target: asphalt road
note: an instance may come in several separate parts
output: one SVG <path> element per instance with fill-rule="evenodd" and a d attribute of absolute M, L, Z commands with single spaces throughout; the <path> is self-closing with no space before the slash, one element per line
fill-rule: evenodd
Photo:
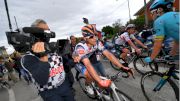
<path fill-rule="evenodd" d="M 8 90 L 4 88 L 0 88 L 0 101 L 42 101 L 42 100 L 39 95 L 38 97 L 37 91 L 34 87 L 33 84 L 27 85 L 25 81 L 23 79 L 15 84 L 14 84 L 11 82 L 12 87 L 13 88 Z M 141 90 L 140 83 L 141 75 L 136 72 L 135 73 L 135 79 L 131 78 L 133 77 L 127 78 L 119 78 L 117 83 L 116 84 L 120 90 L 124 91 L 127 94 L 131 97 L 136 101 L 146 101 Z M 74 83 L 74 87 L 76 91 L 76 95 L 75 96 L 76 101 L 93 101 L 93 100 L 89 98 L 84 94 L 79 85 L 77 81 Z M 109 75 L 113 75 L 117 73 L 118 72 L 110 67 L 109 61 L 102 61 L 103 64 L 105 68 L 106 73 Z M 170 99 L 170 100 L 158 99 L 162 97 L 157 97 L 157 100 L 156 97 L 154 101 L 175 101 Z M 167 94 L 166 97 L 171 97 L 171 95 L 169 94 Z M 72 69 L 73 73 L 75 73 L 75 71 L 76 70 Z M 130 66 L 132 67 L 132 63 Z"/>

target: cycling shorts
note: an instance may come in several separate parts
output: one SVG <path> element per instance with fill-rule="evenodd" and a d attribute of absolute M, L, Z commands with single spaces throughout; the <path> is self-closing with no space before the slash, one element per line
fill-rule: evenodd
<path fill-rule="evenodd" d="M 84 75 L 86 70 L 86 67 L 81 63 L 77 63 L 75 66 L 76 70 L 80 72 L 80 73 Z"/>

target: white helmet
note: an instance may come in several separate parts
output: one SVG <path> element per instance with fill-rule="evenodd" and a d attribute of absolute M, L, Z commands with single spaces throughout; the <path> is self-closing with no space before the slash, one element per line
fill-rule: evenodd
<path fill-rule="evenodd" d="M 135 28 L 135 25 L 133 24 L 128 24 L 126 27 L 125 31 L 126 29 L 126 31 L 130 28 Z"/>

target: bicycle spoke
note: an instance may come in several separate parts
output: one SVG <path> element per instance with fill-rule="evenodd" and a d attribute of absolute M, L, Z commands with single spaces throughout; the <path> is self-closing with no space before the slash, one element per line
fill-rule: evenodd
<path fill-rule="evenodd" d="M 143 74 L 146 72 L 151 71 L 153 70 L 151 69 L 155 70 L 153 69 L 154 67 L 152 64 L 151 66 L 145 63 L 144 60 L 144 56 L 143 58 L 141 57 L 138 58 L 136 58 L 133 63 L 134 67 L 138 73 Z"/>

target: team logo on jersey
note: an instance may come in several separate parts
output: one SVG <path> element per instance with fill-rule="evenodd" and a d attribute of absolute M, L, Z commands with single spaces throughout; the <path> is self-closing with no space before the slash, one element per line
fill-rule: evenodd
<path fill-rule="evenodd" d="M 50 77 L 52 77 L 58 74 L 63 72 L 64 71 L 64 67 L 62 65 L 56 68 L 52 68 L 50 71 Z"/>
<path fill-rule="evenodd" d="M 78 53 L 81 54 L 85 54 L 85 50 L 83 49 L 78 49 Z"/>

